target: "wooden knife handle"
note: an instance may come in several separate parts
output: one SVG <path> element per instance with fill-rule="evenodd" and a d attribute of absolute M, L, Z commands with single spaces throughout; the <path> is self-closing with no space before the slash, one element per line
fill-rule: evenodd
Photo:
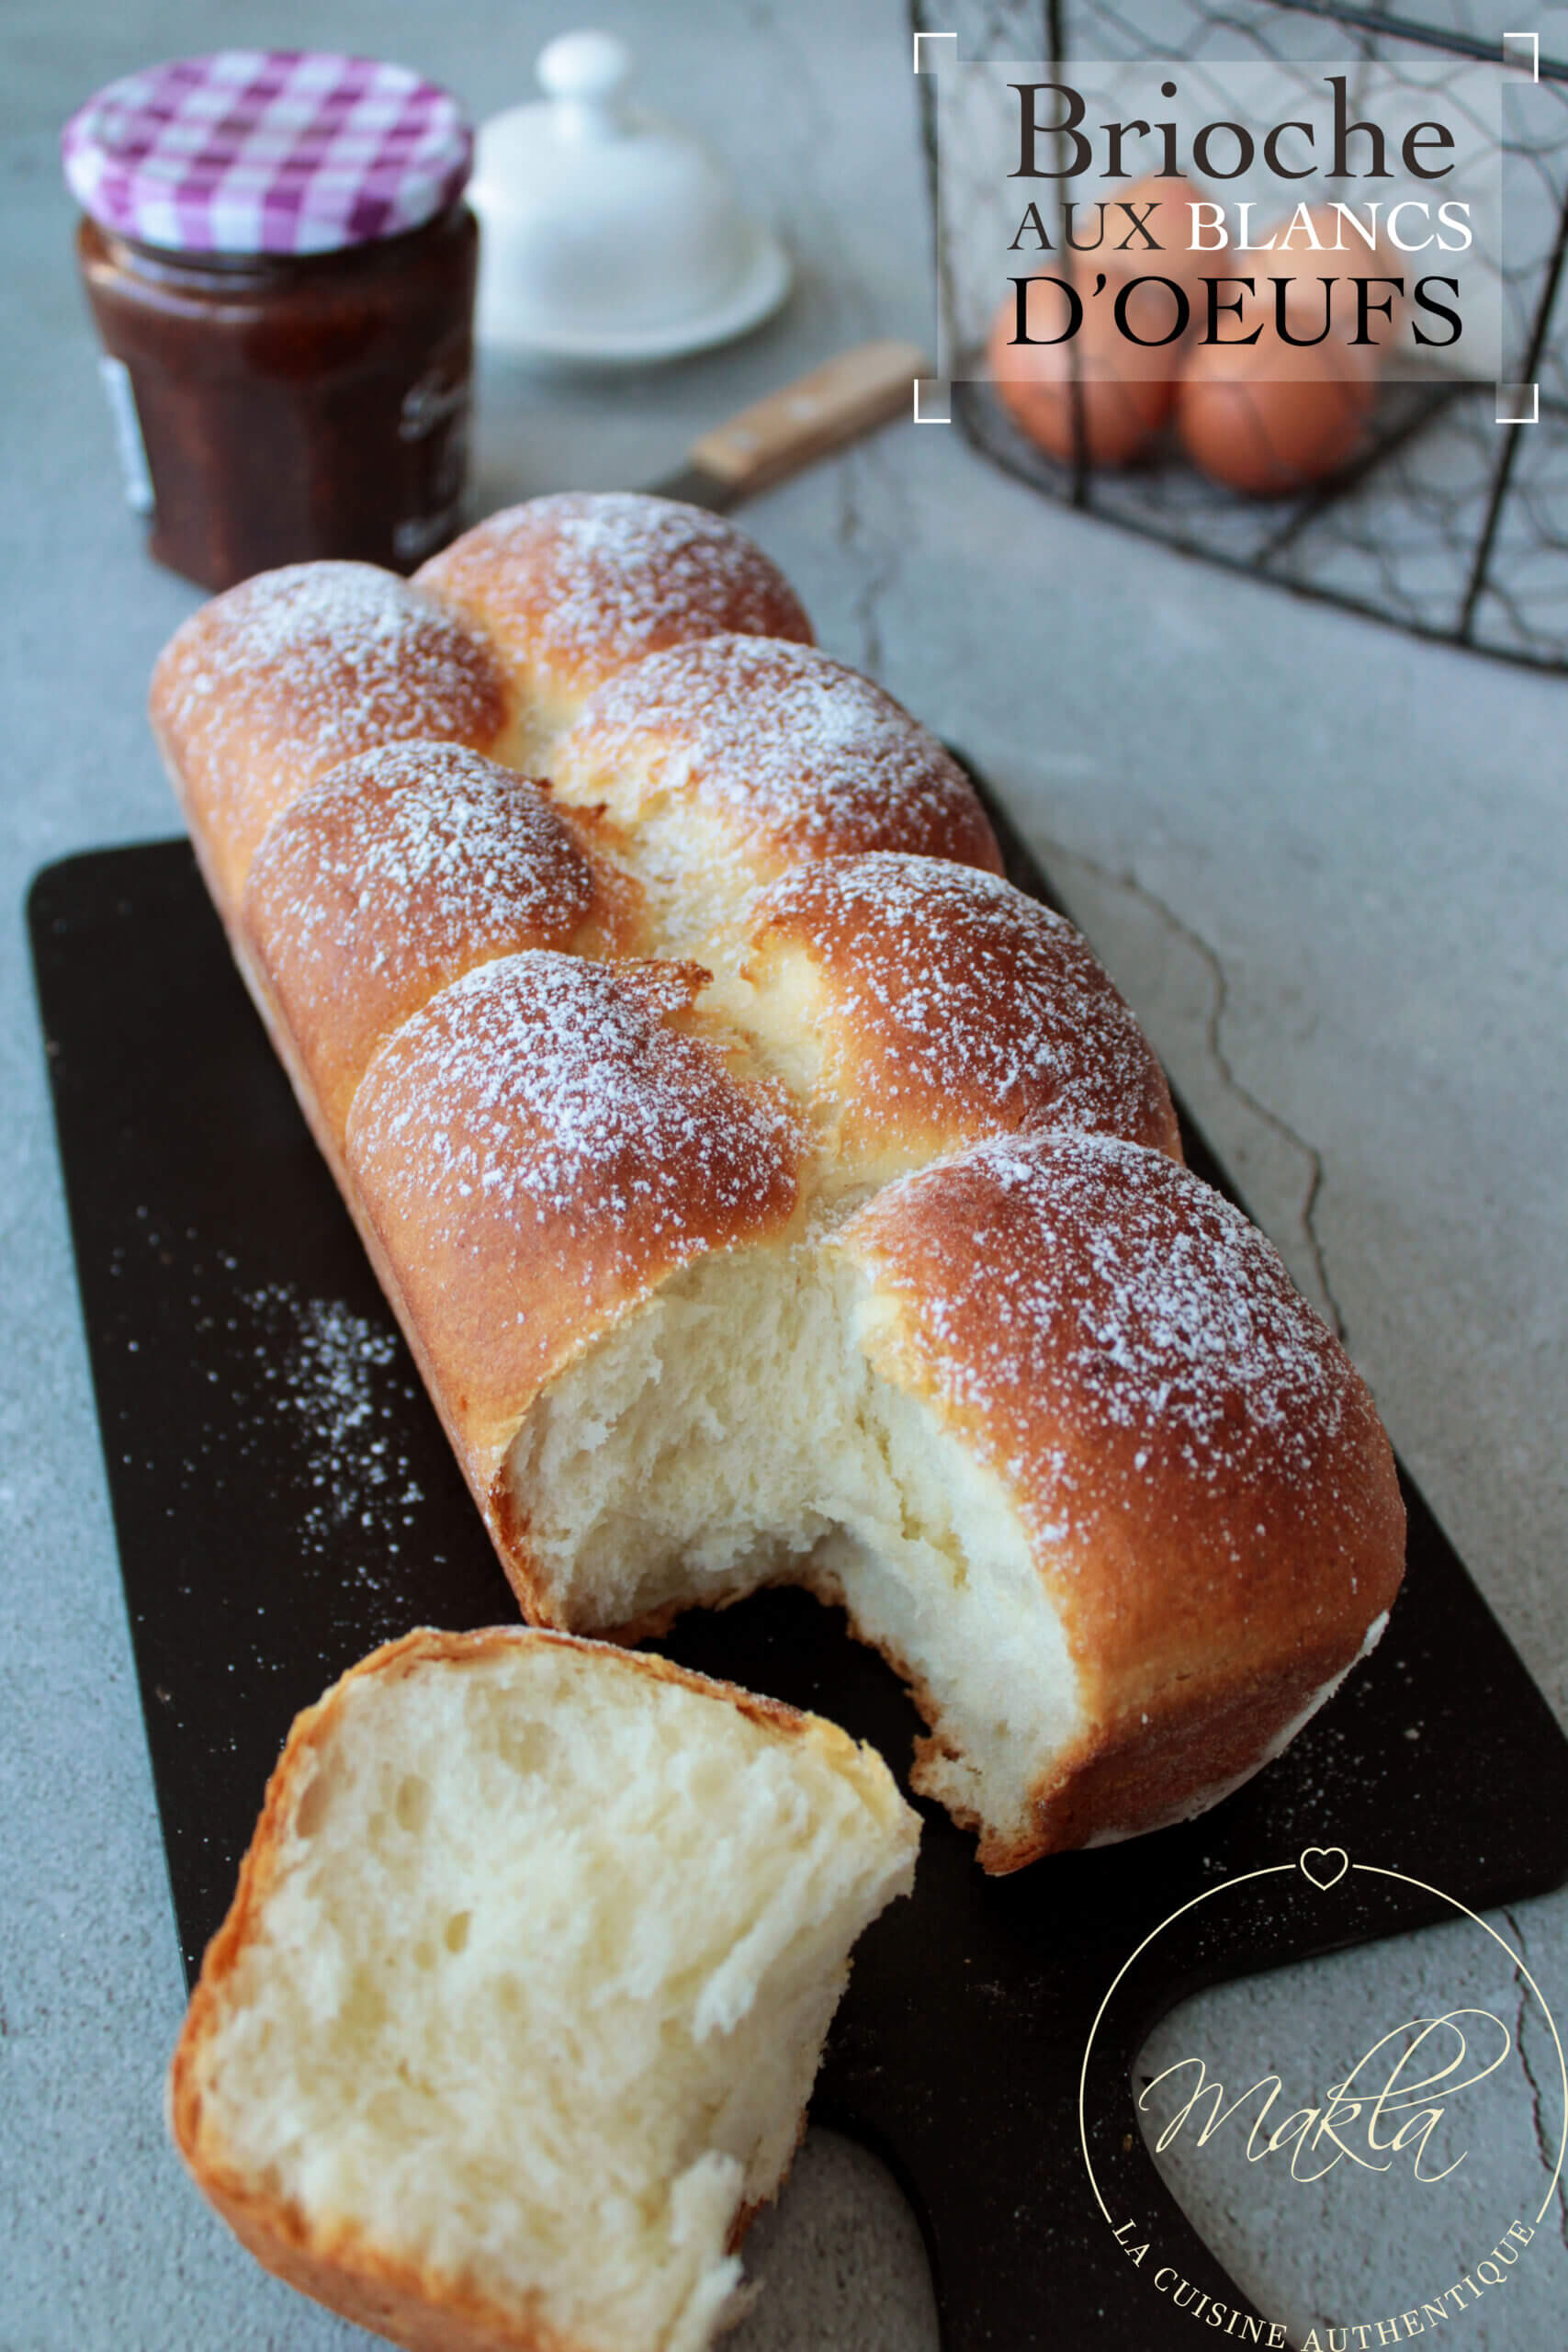
<path fill-rule="evenodd" d="M 912 407 L 913 379 L 930 372 L 919 346 L 886 339 L 855 346 L 758 401 L 703 435 L 691 449 L 689 460 L 740 492 L 760 488 Z"/>

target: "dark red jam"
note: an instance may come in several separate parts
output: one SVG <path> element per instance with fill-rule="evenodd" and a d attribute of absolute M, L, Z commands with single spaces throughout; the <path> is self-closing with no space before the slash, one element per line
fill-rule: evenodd
<path fill-rule="evenodd" d="M 459 199 L 417 230 L 310 255 L 184 253 L 135 243 L 84 216 L 77 233 L 78 258 L 107 360 L 106 374 L 136 503 L 151 505 L 151 551 L 159 560 L 210 590 L 221 590 L 255 571 L 302 560 L 351 557 L 408 572 L 455 533 L 466 471 L 478 234 L 473 212 Z"/>

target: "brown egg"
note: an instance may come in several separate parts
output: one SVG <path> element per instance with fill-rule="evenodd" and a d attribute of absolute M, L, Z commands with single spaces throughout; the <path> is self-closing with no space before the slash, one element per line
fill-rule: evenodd
<path fill-rule="evenodd" d="M 1092 292 L 1099 273 L 1084 271 L 1077 281 L 1083 303 L 1083 323 L 1070 343 L 1015 345 L 1016 304 L 1011 290 L 995 316 L 987 347 L 987 367 L 1004 405 L 1027 437 L 1053 457 L 1070 463 L 1075 456 L 1075 368 L 1079 378 L 1086 458 L 1093 466 L 1126 464 L 1143 451 L 1170 415 L 1175 401 L 1179 345 L 1147 348 L 1122 334 L 1113 308 L 1120 282 L 1107 272 L 1104 290 Z M 1165 332 L 1173 317 L 1169 297 L 1159 288 L 1136 288 L 1124 313 L 1137 334 L 1152 338 Z M 1061 291 L 1031 295 L 1029 319 L 1032 331 L 1053 334 L 1066 322 L 1066 306 Z"/>
<path fill-rule="evenodd" d="M 1265 331 L 1256 345 L 1198 345 L 1190 354 L 1180 385 L 1177 419 L 1181 440 L 1194 463 L 1211 478 L 1250 495 L 1273 495 L 1295 491 L 1332 475 L 1350 459 L 1362 445 L 1376 390 L 1375 354 L 1332 342 L 1296 349 Z"/>
<path fill-rule="evenodd" d="M 1144 274 L 1167 277 L 1182 286 L 1193 306 L 1194 321 L 1201 325 L 1204 298 L 1203 271 L 1217 266 L 1214 254 L 1191 249 L 1192 218 L 1189 208 L 1199 197 L 1191 183 L 1179 175 L 1165 178 L 1150 175 L 1106 197 L 1104 244 L 1092 254 L 1078 254 L 1073 266 L 1080 272 L 1093 267 L 1122 278 Z M 1146 233 L 1155 239 L 1159 250 L 1151 250 L 1122 206 L 1133 206 L 1142 217 L 1150 204 L 1158 208 L 1145 220 Z M 1080 233 L 1090 233 L 1093 222 L 1092 210 L 1080 206 Z"/>
<path fill-rule="evenodd" d="M 1270 322 L 1275 317 L 1273 278 L 1286 277 L 1292 281 L 1286 296 L 1286 324 L 1294 334 L 1316 334 L 1324 326 L 1325 299 L 1330 300 L 1331 341 L 1349 346 L 1358 323 L 1354 278 L 1404 275 L 1403 258 L 1381 233 L 1370 248 L 1352 226 L 1341 223 L 1332 203 L 1306 208 L 1322 249 L 1314 249 L 1307 230 L 1293 217 L 1263 232 L 1258 242 L 1264 244 L 1270 234 L 1276 239 L 1274 250 L 1238 255 L 1257 280 L 1264 315 Z M 1372 311 L 1368 326 L 1376 343 L 1356 347 L 1365 350 L 1391 342 L 1399 313 L 1398 298 L 1394 296 L 1393 322 Z M 1339 280 L 1329 298 L 1320 281 L 1325 277 Z M 1390 288 L 1371 288 L 1373 300 L 1389 296 Z"/>

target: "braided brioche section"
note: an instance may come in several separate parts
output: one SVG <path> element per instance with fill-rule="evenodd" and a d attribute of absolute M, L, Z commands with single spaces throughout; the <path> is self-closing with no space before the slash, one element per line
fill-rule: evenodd
<path fill-rule="evenodd" d="M 1387 1443 L 1363 1385 L 1258 1234 L 1183 1168 L 1168 1086 L 1132 1014 L 1072 926 L 1008 886 L 985 814 L 946 750 L 876 686 L 818 651 L 788 583 L 728 524 L 660 500 L 570 494 L 492 517 L 405 583 L 364 566 L 325 564 L 260 576 L 202 609 L 164 650 L 152 684 L 152 720 L 232 946 L 412 1345 L 525 1612 L 537 1623 L 628 1633 L 783 1577 L 838 1601 L 908 1679 L 930 1725 L 916 1779 L 980 1832 L 982 1861 L 996 1869 L 1201 1810 L 1277 1750 L 1379 1633 L 1400 1578 L 1404 1522 Z"/>

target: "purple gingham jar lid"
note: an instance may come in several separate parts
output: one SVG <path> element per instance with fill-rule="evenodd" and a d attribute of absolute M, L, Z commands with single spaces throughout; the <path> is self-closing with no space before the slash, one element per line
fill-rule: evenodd
<path fill-rule="evenodd" d="M 454 95 L 403 67 L 340 54 L 294 51 L 232 50 L 149 67 L 103 88 L 72 117 L 62 134 L 64 177 L 82 208 L 104 227 L 152 246 L 197 253 L 309 254 L 385 238 L 416 228 L 444 210 L 459 195 L 471 171 L 472 131 Z"/>

